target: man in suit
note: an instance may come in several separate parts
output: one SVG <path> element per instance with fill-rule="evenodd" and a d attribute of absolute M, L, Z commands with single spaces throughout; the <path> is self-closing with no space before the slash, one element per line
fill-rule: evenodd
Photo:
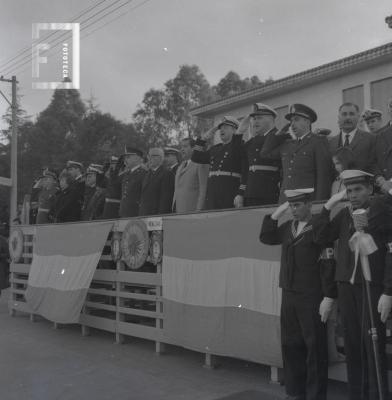
<path fill-rule="evenodd" d="M 111 156 L 109 163 L 106 165 L 105 176 L 107 183 L 105 193 L 105 201 L 102 219 L 114 219 L 119 217 L 119 210 L 121 198 L 121 180 L 119 176 L 119 172 L 123 166 L 123 160 L 115 156 Z"/>
<path fill-rule="evenodd" d="M 386 125 L 380 129 L 376 138 L 376 143 L 375 147 L 376 159 L 377 167 L 376 172 L 379 176 L 377 179 L 377 183 L 381 186 L 384 181 L 392 179 L 392 97 L 388 103 L 388 111 L 390 119 Z"/>
<path fill-rule="evenodd" d="M 326 400 L 327 390 L 328 366 L 327 337 L 326 322 L 331 311 L 337 294 L 337 288 L 334 282 L 335 264 L 333 257 L 333 250 L 328 246 L 329 251 L 324 251 L 323 247 L 314 241 L 313 234 L 313 219 L 311 211 L 312 205 L 311 200 L 312 188 L 289 190 L 285 192 L 288 201 L 277 208 L 272 215 L 268 215 L 264 218 L 260 235 L 261 242 L 272 245 L 282 245 L 282 249 L 279 284 L 282 289 L 281 318 L 281 340 L 284 374 L 284 380 L 288 399 L 297 400 Z M 278 226 L 278 219 L 290 208 L 294 218 L 285 222 Z"/>
<path fill-rule="evenodd" d="M 360 130 L 357 126 L 360 115 L 359 107 L 355 104 L 347 102 L 343 104 L 339 107 L 338 118 L 338 122 L 340 130 L 339 134 L 331 138 L 329 142 L 332 155 L 339 147 L 348 147 L 353 152 L 358 168 L 364 171 L 374 173 L 376 168 L 375 149 L 375 136 L 367 132 Z"/>
<path fill-rule="evenodd" d="M 150 148 L 148 157 L 149 171 L 145 174 L 142 185 L 139 215 L 142 216 L 171 213 L 172 205 L 174 190 L 174 177 L 173 173 L 163 166 L 164 158 L 164 152 L 162 148 Z"/>
<path fill-rule="evenodd" d="M 242 171 L 241 184 L 241 190 L 234 200 L 236 207 L 265 205 L 277 203 L 279 195 L 279 187 L 281 171 L 281 161 L 269 158 L 261 157 L 260 153 L 266 140 L 277 140 L 276 133 L 275 121 L 277 114 L 275 110 L 267 105 L 262 103 L 255 103 L 252 112 L 240 125 L 246 125 L 249 129 L 249 123 L 252 118 L 253 137 L 244 144 L 247 162 L 243 164 L 246 169 Z"/>
<path fill-rule="evenodd" d="M 300 104 L 293 104 L 285 118 L 290 121 L 292 131 L 295 138 L 294 139 L 287 135 L 282 135 L 282 137 L 288 137 L 281 145 L 272 150 L 270 143 L 266 142 L 261 152 L 261 157 L 277 159 L 281 159 L 283 172 L 283 177 L 280 192 L 279 203 L 285 202 L 284 190 L 308 187 L 314 187 L 314 200 L 321 200 L 329 198 L 332 181 L 332 161 L 325 136 L 312 133 L 311 128 L 311 124 L 317 120 L 317 115 L 315 111 L 306 105 Z"/>
<path fill-rule="evenodd" d="M 209 168 L 209 164 L 197 164 L 191 161 L 191 158 L 195 143 L 192 138 L 186 138 L 181 141 L 181 153 L 183 161 L 179 166 L 175 178 L 175 188 L 173 200 L 173 209 L 178 213 L 183 213 L 203 210 L 205 201 Z"/>
<path fill-rule="evenodd" d="M 120 218 L 129 217 L 134 217 L 139 215 L 140 200 L 143 180 L 146 174 L 146 170 L 142 167 L 143 153 L 140 149 L 126 147 L 124 157 L 125 169 L 121 172 L 120 177 L 122 182 L 121 187 Z"/>
<path fill-rule="evenodd" d="M 69 186 L 68 190 L 71 192 L 70 197 L 78 200 L 74 204 L 77 208 L 75 211 L 75 216 L 79 214 L 79 218 L 76 220 L 80 220 L 81 216 L 81 210 L 83 205 L 85 192 L 85 183 L 83 175 L 83 164 L 79 162 L 75 161 L 67 161 L 66 167 L 67 171 L 72 178 L 72 182 Z"/>
<path fill-rule="evenodd" d="M 234 199 L 241 189 L 241 174 L 244 168 L 243 164 L 245 161 L 244 150 L 242 144 L 243 131 L 239 129 L 239 121 L 231 116 L 224 116 L 222 120 L 215 126 L 208 131 L 203 133 L 201 137 L 197 139 L 191 160 L 198 164 L 210 164 L 210 169 L 207 183 L 206 206 L 207 210 L 231 208 L 234 206 Z M 215 134 L 219 130 L 220 132 L 220 138 L 222 142 L 207 148 L 207 142 L 210 142 Z"/>
<path fill-rule="evenodd" d="M 86 172 L 86 190 L 89 186 L 89 192 L 87 197 L 85 193 L 85 199 L 82 210 L 82 221 L 89 221 L 102 218 L 103 211 L 104 207 L 105 197 L 105 178 L 103 170 L 103 166 L 99 164 L 90 164 Z"/>
<path fill-rule="evenodd" d="M 180 152 L 176 148 L 170 147 L 166 147 L 165 149 L 164 147 L 165 160 L 164 164 L 173 174 L 175 177 L 178 168 L 179 166 L 179 160 Z"/>

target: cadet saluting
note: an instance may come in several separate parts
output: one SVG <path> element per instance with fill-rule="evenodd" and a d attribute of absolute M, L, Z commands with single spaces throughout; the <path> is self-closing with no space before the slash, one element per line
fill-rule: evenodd
<path fill-rule="evenodd" d="M 239 121 L 230 116 L 225 116 L 219 124 L 208 131 L 202 134 L 202 137 L 197 139 L 191 160 L 198 164 L 210 164 L 210 170 L 207 184 L 206 205 L 206 209 L 221 209 L 234 207 L 234 198 L 240 189 L 242 195 L 244 187 L 240 188 L 241 175 L 245 158 L 242 143 L 242 134 L 239 128 Z M 220 132 L 220 137 L 223 142 L 206 149 L 206 142 L 212 139 L 214 134 L 219 130 Z"/>
<path fill-rule="evenodd" d="M 282 244 L 281 266 L 279 281 L 279 285 L 282 289 L 281 320 L 281 339 L 284 373 L 285 388 L 290 400 L 326 400 L 328 357 L 327 347 L 326 322 L 331 311 L 336 295 L 336 286 L 334 282 L 335 262 L 333 258 L 333 252 L 331 248 L 325 249 L 321 258 L 323 247 L 316 243 L 313 238 L 313 220 L 311 212 L 313 188 L 284 191 L 288 201 L 277 208 L 272 215 L 268 215 L 264 218 L 260 235 L 261 242 L 273 245 Z M 286 212 L 290 206 L 294 219 L 285 222 L 278 227 L 278 218 Z"/>

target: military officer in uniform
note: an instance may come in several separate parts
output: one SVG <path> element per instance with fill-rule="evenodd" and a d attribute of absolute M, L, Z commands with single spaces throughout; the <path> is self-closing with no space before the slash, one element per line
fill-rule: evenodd
<path fill-rule="evenodd" d="M 123 167 L 123 157 L 119 158 L 115 156 L 111 156 L 109 165 L 105 173 L 106 182 L 105 201 L 103 214 L 102 218 L 107 219 L 115 219 L 119 217 L 119 210 L 121 198 L 121 179 L 118 175 Z"/>
<path fill-rule="evenodd" d="M 134 148 L 127 148 L 124 157 L 125 169 L 121 172 L 120 176 L 122 184 L 121 189 L 120 216 L 121 218 L 138 216 L 140 204 L 141 192 L 143 180 L 147 172 L 142 165 L 143 159 L 143 153 L 141 150 Z"/>
<path fill-rule="evenodd" d="M 179 165 L 180 152 L 176 148 L 170 147 L 166 147 L 165 149 L 164 147 L 165 159 L 165 164 L 168 169 L 173 172 L 174 177 L 175 176 Z"/>
<path fill-rule="evenodd" d="M 42 185 L 42 189 L 39 194 L 38 200 L 38 204 L 37 224 L 46 224 L 52 222 L 50 215 L 50 211 L 53 207 L 56 196 L 56 194 L 59 190 L 58 185 L 57 176 L 55 172 L 48 169 L 43 171 Z"/>
<path fill-rule="evenodd" d="M 285 118 L 290 121 L 291 127 L 294 137 L 284 141 L 284 143 L 272 150 L 273 146 L 268 143 L 266 143 L 261 152 L 261 157 L 280 159 L 282 163 L 283 175 L 279 203 L 284 202 L 285 198 L 284 191 L 288 189 L 308 187 L 314 187 L 314 200 L 320 200 L 329 198 L 332 181 L 332 160 L 327 141 L 325 136 L 313 134 L 311 130 L 311 124 L 317 120 L 317 115 L 315 111 L 306 105 L 300 104 L 293 104 Z"/>
<path fill-rule="evenodd" d="M 285 190 L 288 201 L 277 208 L 272 215 L 265 216 L 260 235 L 261 242 L 271 245 L 282 245 L 282 249 L 279 285 L 282 289 L 281 318 L 281 339 L 285 387 L 289 399 L 302 400 L 326 400 L 328 371 L 328 359 L 326 322 L 331 311 L 337 294 L 336 286 L 334 282 L 335 264 L 332 248 L 324 248 L 313 240 L 313 218 L 311 213 L 313 188 L 303 189 Z M 278 219 L 290 208 L 294 218 L 285 222 L 278 226 Z"/>
<path fill-rule="evenodd" d="M 392 97 L 388 104 L 388 108 L 390 117 L 390 121 L 383 127 L 379 131 L 376 138 L 375 150 L 377 166 L 376 171 L 379 176 L 377 179 L 377 183 L 381 186 L 384 182 L 392 179 Z"/>
<path fill-rule="evenodd" d="M 335 276 L 338 286 L 338 301 L 343 327 L 349 394 L 350 400 L 364 399 L 369 400 L 379 399 L 375 361 L 370 330 L 369 305 L 360 258 L 356 264 L 355 252 L 350 248 L 350 241 L 356 231 L 366 232 L 374 240 L 375 247 L 368 257 L 371 274 L 370 293 L 372 300 L 372 308 L 378 336 L 378 349 L 384 399 L 388 399 L 387 361 L 385 351 L 386 330 L 385 323 L 392 306 L 392 191 L 384 196 L 370 197 L 373 190 L 371 181 L 372 175 L 360 170 L 345 170 L 341 174 L 346 189 L 332 196 L 325 204 L 319 216 L 314 219 L 314 235 L 316 242 L 322 245 L 331 241 L 338 240 L 336 275 Z M 343 208 L 330 220 L 330 213 L 347 195 L 350 205 Z M 364 210 L 366 217 L 360 220 L 353 218 L 353 212 L 360 209 Z"/>
<path fill-rule="evenodd" d="M 244 195 L 242 196 L 241 192 L 236 196 L 235 201 L 236 207 L 247 206 L 254 206 L 272 204 L 276 204 L 279 196 L 279 189 L 281 162 L 273 159 L 260 157 L 260 153 L 266 140 L 270 140 L 277 142 L 277 129 L 275 126 L 275 121 L 277 114 L 275 110 L 267 105 L 262 103 L 255 103 L 251 114 L 245 118 L 246 122 L 240 124 L 244 125 L 252 119 L 253 123 L 252 126 L 254 133 L 252 138 L 244 144 L 247 162 L 243 164 L 247 169 L 242 171 L 241 186 Z"/>
<path fill-rule="evenodd" d="M 239 124 L 238 120 L 230 116 L 225 116 L 219 124 L 202 135 L 202 137 L 197 139 L 191 160 L 196 163 L 201 164 L 210 164 L 210 169 L 207 183 L 206 206 L 206 210 L 230 208 L 234 206 L 234 199 L 240 190 L 241 195 L 244 188 L 240 188 L 241 182 L 241 173 L 244 168 L 243 162 L 246 162 L 244 150 L 242 144 L 242 132 L 237 131 Z M 222 142 L 214 145 L 207 150 L 206 146 L 207 141 L 212 139 L 214 135 L 219 129 L 220 133 L 220 138 Z"/>
<path fill-rule="evenodd" d="M 83 173 L 83 164 L 79 162 L 75 161 L 68 161 L 66 165 L 67 172 L 69 173 L 73 180 L 68 189 L 72 194 L 77 201 L 75 201 L 75 207 L 77 207 L 77 210 L 75 210 L 75 215 L 79 214 L 78 220 L 82 219 L 81 218 L 81 210 L 83 205 L 85 190 L 85 183 Z"/>
<path fill-rule="evenodd" d="M 105 199 L 105 178 L 103 170 L 103 166 L 99 164 L 90 164 L 86 171 L 86 189 L 88 186 L 91 190 L 87 198 L 85 194 L 85 199 L 82 210 L 82 220 L 86 221 L 98 219 L 102 218 L 103 211 Z"/>

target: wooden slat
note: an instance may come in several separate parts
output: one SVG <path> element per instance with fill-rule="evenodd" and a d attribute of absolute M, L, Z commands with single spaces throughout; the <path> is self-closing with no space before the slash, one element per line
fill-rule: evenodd
<path fill-rule="evenodd" d="M 91 327 L 111 332 L 115 332 L 116 326 L 116 321 L 111 319 L 94 316 L 86 314 L 81 314 L 80 317 L 79 322 L 81 325 L 85 325 Z"/>
<path fill-rule="evenodd" d="M 101 255 L 100 260 L 107 261 L 113 261 L 113 260 L 111 255 Z"/>
<path fill-rule="evenodd" d="M 105 304 L 97 302 L 90 301 L 86 301 L 83 305 L 89 308 L 100 309 L 110 311 L 116 312 L 116 306 L 112 305 Z"/>
<path fill-rule="evenodd" d="M 129 292 L 120 291 L 118 292 L 117 293 L 118 297 L 123 298 L 135 299 L 142 300 L 151 301 L 153 302 L 162 301 L 162 296 L 143 294 L 139 293 L 135 293 Z"/>
<path fill-rule="evenodd" d="M 36 231 L 36 227 L 27 225 L 21 225 L 23 226 L 18 226 L 22 231 L 24 235 L 34 235 Z"/>
<path fill-rule="evenodd" d="M 134 315 L 147 317 L 155 319 L 158 318 L 163 319 L 163 314 L 158 312 L 131 308 L 122 307 L 118 307 L 117 310 L 120 314 Z"/>
<path fill-rule="evenodd" d="M 10 272 L 19 273 L 23 273 L 27 274 L 29 273 L 31 264 L 12 263 L 10 265 Z"/>
<path fill-rule="evenodd" d="M 27 285 L 28 281 L 28 279 L 20 279 L 12 277 L 10 279 L 10 283 L 21 284 Z"/>
<path fill-rule="evenodd" d="M 162 285 L 162 275 L 157 273 L 150 273 L 130 271 L 118 271 L 118 275 L 117 279 L 119 282 L 128 283 L 141 284 L 145 285 L 158 286 Z"/>
<path fill-rule="evenodd" d="M 33 256 L 33 254 L 31 253 L 23 253 L 22 256 L 24 258 L 32 258 Z"/>
<path fill-rule="evenodd" d="M 109 296 L 114 297 L 116 296 L 116 291 L 114 290 L 100 289 L 96 289 L 90 288 L 88 291 L 89 294 L 93 294 Z"/>
<path fill-rule="evenodd" d="M 163 341 L 164 337 L 162 330 L 152 327 L 142 325 L 119 321 L 117 324 L 117 331 L 121 334 L 148 339 L 156 341 Z"/>
<path fill-rule="evenodd" d="M 115 270 L 103 270 L 99 269 L 94 272 L 93 279 L 94 280 L 108 281 L 112 282 L 116 281 L 117 273 L 117 271 Z"/>
<path fill-rule="evenodd" d="M 10 287 L 10 293 L 19 294 L 24 295 L 26 291 L 25 289 L 17 289 Z"/>

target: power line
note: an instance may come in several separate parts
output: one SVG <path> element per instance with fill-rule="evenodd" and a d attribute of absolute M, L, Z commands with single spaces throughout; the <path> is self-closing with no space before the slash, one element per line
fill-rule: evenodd
<path fill-rule="evenodd" d="M 93 9 L 97 7 L 103 3 L 108 0 L 101 0 L 96 4 L 92 6 L 89 7 L 73 18 L 72 17 L 71 22 L 74 22 L 81 17 Z M 31 52 L 31 46 L 20 51 L 13 57 L 7 61 L 1 64 L 0 65 L 0 69 L 4 68 L 5 66 L 22 55 L 27 52 Z M 45 37 L 41 39 L 37 39 L 31 43 L 34 44 L 40 42 L 42 42 L 42 40 L 46 40 L 50 37 L 57 34 L 58 32 L 59 31 L 54 31 Z"/>
<path fill-rule="evenodd" d="M 31 61 L 32 57 L 31 53 L 26 55 L 20 60 L 14 63 L 11 66 L 7 67 L 3 74 L 4 75 L 10 74 L 14 69 L 16 70 L 27 63 Z M 123 0 L 115 0 L 115 1 L 102 9 L 85 20 L 81 21 L 80 24 L 83 24 L 88 21 L 92 18 L 107 10 L 109 8 L 122 1 Z M 64 40 L 58 40 L 65 36 L 68 33 L 64 32 L 58 38 L 53 40 L 48 42 L 48 44 L 52 44 L 56 42 L 56 44 L 52 47 L 56 46 Z M 115 12 L 119 8 L 126 4 L 128 4 L 134 0 L 127 0 L 125 3 L 103 15 L 102 17 L 97 19 L 96 22 L 97 22 L 104 17 L 112 12 Z M 92 22 L 85 27 L 81 29 L 81 31 L 91 25 L 95 22 Z M 27 58 L 27 62 L 21 62 Z M 38 41 L 42 43 L 42 40 Z M 29 50 L 31 51 L 31 47 Z"/>

